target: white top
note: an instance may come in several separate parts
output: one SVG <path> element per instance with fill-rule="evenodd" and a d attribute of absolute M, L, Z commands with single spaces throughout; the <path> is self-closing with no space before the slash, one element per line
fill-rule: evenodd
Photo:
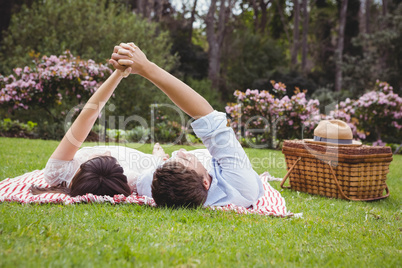
<path fill-rule="evenodd" d="M 44 172 L 44 176 L 47 183 L 52 186 L 58 185 L 66 181 L 68 187 L 81 164 L 94 157 L 101 155 L 110 155 L 118 160 L 117 161 L 122 167 L 127 178 L 132 191 L 136 190 L 136 183 L 140 174 L 154 170 L 163 163 L 163 160 L 159 157 L 144 153 L 134 149 L 122 146 L 97 146 L 93 147 L 84 147 L 78 150 L 73 159 L 69 161 L 54 159 L 50 158 L 47 163 Z"/>

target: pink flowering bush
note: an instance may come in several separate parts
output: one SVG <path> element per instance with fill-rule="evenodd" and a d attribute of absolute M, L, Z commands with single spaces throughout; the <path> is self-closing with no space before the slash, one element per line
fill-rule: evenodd
<path fill-rule="evenodd" d="M 243 140 L 250 145 L 265 145 L 262 147 L 275 147 L 275 141 L 292 138 L 301 138 L 305 135 L 311 136 L 315 126 L 320 121 L 319 104 L 318 100 L 307 100 L 305 93 L 296 88 L 295 93 L 290 99 L 287 95 L 283 96 L 286 92 L 286 86 L 282 83 L 278 83 L 272 81 L 274 95 L 266 91 L 253 90 L 247 89 L 245 93 L 237 90 L 234 93 L 238 103 L 229 103 L 226 107 L 226 112 L 232 117 L 231 126 L 241 135 Z"/>
<path fill-rule="evenodd" d="M 372 141 L 376 141 L 376 144 L 383 144 L 382 140 L 393 142 L 400 142 L 402 139 L 402 98 L 393 92 L 393 88 L 388 83 L 377 81 L 375 89 L 366 93 L 356 100 L 347 99 L 337 105 L 335 110 L 331 112 L 329 118 L 336 118 L 345 121 L 349 124 L 353 131 L 354 136 L 358 137 L 362 140 Z"/>
<path fill-rule="evenodd" d="M 78 57 L 74 57 L 68 50 L 59 56 L 44 56 L 38 58 L 39 55 L 31 54 L 34 58 L 35 65 L 32 67 L 14 68 L 14 74 L 6 76 L 0 76 L 0 104 L 4 107 L 8 107 L 10 111 L 41 109 L 45 110 L 53 121 L 60 122 L 64 119 L 65 115 L 73 106 L 84 102 L 89 98 L 112 71 L 105 65 L 96 63 L 92 60 L 83 60 Z"/>

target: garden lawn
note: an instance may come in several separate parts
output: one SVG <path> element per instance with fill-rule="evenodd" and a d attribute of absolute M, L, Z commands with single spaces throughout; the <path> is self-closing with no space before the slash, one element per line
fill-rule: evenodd
<path fill-rule="evenodd" d="M 279 182 L 272 182 L 273 187 L 281 191 L 287 202 L 288 210 L 296 213 L 303 212 L 303 218 L 277 218 L 254 215 L 239 215 L 232 212 L 220 212 L 207 209 L 189 210 L 173 210 L 126 204 L 122 205 L 98 204 L 58 205 L 54 204 L 38 205 L 22 205 L 18 203 L 0 203 L 0 267 L 110 267 L 176 267 L 265 267 L 269 266 L 312 267 L 332 266 L 351 267 L 402 267 L 402 155 L 395 155 L 391 165 L 387 182 L 392 195 L 385 200 L 374 202 L 352 202 L 321 197 L 280 189 Z M 52 141 L 0 138 L 0 180 L 43 168 L 58 142 Z M 251 149 L 245 149 L 258 173 L 268 170 L 275 176 L 282 177 L 285 173 L 284 157 L 280 151 Z M 127 146 L 151 153 L 151 145 L 127 144 Z M 169 154 L 179 146 L 163 146 Z"/>

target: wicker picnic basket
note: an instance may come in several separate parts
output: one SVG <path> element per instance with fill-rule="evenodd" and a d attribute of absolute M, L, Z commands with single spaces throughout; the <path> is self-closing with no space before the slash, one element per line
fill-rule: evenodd
<path fill-rule="evenodd" d="M 392 160 L 392 152 L 390 147 L 372 146 L 363 145 L 358 147 L 354 147 L 332 146 L 308 143 L 301 140 L 284 141 L 282 150 L 285 156 L 288 171 L 281 183 L 281 188 L 290 188 L 294 190 L 335 198 L 347 199 L 357 201 L 371 201 L 385 198 L 389 196 L 389 190 L 386 184 L 386 176 L 389 171 L 389 165 Z M 290 186 L 284 186 L 284 182 L 289 179 Z M 384 189 L 386 192 L 384 196 Z"/>

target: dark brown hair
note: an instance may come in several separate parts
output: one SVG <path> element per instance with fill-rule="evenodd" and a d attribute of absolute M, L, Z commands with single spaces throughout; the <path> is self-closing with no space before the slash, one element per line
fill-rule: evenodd
<path fill-rule="evenodd" d="M 158 206 L 162 206 L 175 208 L 180 207 L 195 208 L 204 204 L 206 200 L 208 192 L 204 187 L 203 182 L 203 176 L 199 174 L 195 171 L 187 168 L 182 164 L 177 162 L 166 162 L 164 165 L 156 169 L 153 176 L 152 187 L 152 196 L 155 202 Z"/>
<path fill-rule="evenodd" d="M 67 194 L 71 196 L 76 196 L 83 195 L 90 193 L 97 195 L 105 195 L 113 197 L 114 195 L 123 194 L 128 197 L 131 193 L 130 188 L 128 185 L 127 178 L 123 173 L 123 168 L 119 165 L 114 157 L 108 156 L 99 156 L 82 163 L 79 170 L 75 175 L 70 183 L 70 187 L 66 187 L 66 182 L 60 185 L 47 188 L 32 186 L 30 188 L 31 193 L 35 195 L 45 193 L 60 193 Z"/>

